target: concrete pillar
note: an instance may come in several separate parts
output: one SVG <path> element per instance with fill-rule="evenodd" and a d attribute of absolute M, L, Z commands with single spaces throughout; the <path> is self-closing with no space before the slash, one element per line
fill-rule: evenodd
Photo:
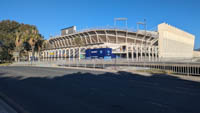
<path fill-rule="evenodd" d="M 139 60 L 138 58 L 139 54 L 138 56 L 139 52 L 138 46 L 136 46 L 136 60 L 138 61 Z"/>
<path fill-rule="evenodd" d="M 151 47 L 148 47 L 148 49 L 149 61 L 151 60 L 151 56 L 150 55 L 151 51 Z"/>
<path fill-rule="evenodd" d="M 60 51 L 60 60 L 62 60 L 63 52 L 61 48 Z"/>
<path fill-rule="evenodd" d="M 61 61 L 62 57 L 62 49 L 59 50 L 60 54 L 60 57 L 59 57 Z"/>
<path fill-rule="evenodd" d="M 127 61 L 129 59 L 128 46 L 126 44 L 126 53 Z"/>
<path fill-rule="evenodd" d="M 45 62 L 47 59 L 47 51 L 45 51 L 44 55 L 45 53 Z"/>
<path fill-rule="evenodd" d="M 52 59 L 54 62 L 54 54 L 55 54 L 53 49 L 52 52 Z"/>
<path fill-rule="evenodd" d="M 155 56 L 157 62 L 158 60 L 158 52 L 155 46 L 154 50 L 155 48 Z"/>
<path fill-rule="evenodd" d="M 55 50 L 51 51 L 53 52 L 53 62 L 55 59 Z"/>
<path fill-rule="evenodd" d="M 67 47 L 65 50 L 65 61 L 67 57 Z"/>
<path fill-rule="evenodd" d="M 159 58 L 158 51 L 158 47 L 156 47 L 156 56 L 158 60 Z"/>
<path fill-rule="evenodd" d="M 147 49 L 145 45 L 144 48 L 144 60 L 146 60 L 146 55 L 147 57 L 146 53 L 147 55 Z"/>
<path fill-rule="evenodd" d="M 58 51 L 58 60 L 60 60 L 60 49 L 56 50 Z"/>
<path fill-rule="evenodd" d="M 75 58 L 75 47 L 73 50 L 73 61 Z"/>
<path fill-rule="evenodd" d="M 70 48 L 68 49 L 69 53 L 68 52 L 69 57 L 68 57 L 70 61 L 71 53 L 71 49 Z"/>
<path fill-rule="evenodd" d="M 64 47 L 63 52 L 63 61 L 65 59 L 66 55 L 66 49 Z"/>
<path fill-rule="evenodd" d="M 79 46 L 78 51 L 79 61 L 81 58 L 81 48 Z"/>
<path fill-rule="evenodd" d="M 56 54 L 57 52 L 56 59 L 57 61 L 59 58 L 59 51 L 60 50 L 56 49 Z"/>
<path fill-rule="evenodd" d="M 57 55 L 58 57 L 57 53 L 58 55 L 57 50 L 58 49 L 53 50 L 55 51 L 55 60 L 57 60 Z"/>
<path fill-rule="evenodd" d="M 48 60 L 51 60 L 51 50 L 48 50 Z"/>
<path fill-rule="evenodd" d="M 154 52 L 154 47 L 152 47 L 152 61 L 156 60 L 155 59 L 154 56 L 155 50 Z"/>
<path fill-rule="evenodd" d="M 141 54 L 140 59 L 141 61 L 143 58 L 143 46 L 141 44 L 140 49 L 140 56 Z"/>
<path fill-rule="evenodd" d="M 70 52 L 68 47 L 67 52 L 67 58 L 69 58 L 69 52 Z"/>
<path fill-rule="evenodd" d="M 134 50 L 132 45 L 131 47 L 131 51 L 132 49 L 131 53 L 132 61 L 134 58 Z"/>
<path fill-rule="evenodd" d="M 52 50 L 50 50 L 49 52 L 50 62 L 52 59 Z"/>
<path fill-rule="evenodd" d="M 47 50 L 47 62 L 49 59 L 49 50 Z"/>
<path fill-rule="evenodd" d="M 57 50 L 54 50 L 55 53 L 54 58 L 55 56 L 54 60 L 57 60 Z"/>
<path fill-rule="evenodd" d="M 54 60 L 56 60 L 56 48 L 54 51 Z"/>
<path fill-rule="evenodd" d="M 65 53 L 65 49 L 62 49 L 61 52 L 61 59 L 63 60 L 65 56 L 64 57 Z"/>

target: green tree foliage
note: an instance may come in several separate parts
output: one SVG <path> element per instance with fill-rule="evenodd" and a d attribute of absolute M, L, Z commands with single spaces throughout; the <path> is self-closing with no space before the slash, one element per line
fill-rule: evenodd
<path fill-rule="evenodd" d="M 15 46 L 15 33 L 16 29 L 20 26 L 20 24 L 14 21 L 4 20 L 6 21 L 1 21 L 0 24 L 0 40 L 3 44 L 4 45 L 9 47 L 9 49 L 13 50 Z"/>
<path fill-rule="evenodd" d="M 15 21 L 5 20 L 1 21 L 0 22 L 0 56 L 7 56 L 7 58 L 3 57 L 2 58 L 6 60 L 10 60 L 12 59 L 11 57 L 13 52 L 25 53 L 27 53 L 22 55 L 27 55 L 28 53 L 26 52 L 32 50 L 33 53 L 35 51 L 34 47 L 37 46 L 36 48 L 41 47 L 44 39 L 40 33 L 39 35 L 39 32 L 36 26 L 27 24 L 19 23 Z M 37 50 L 39 50 L 40 49 L 36 49 Z"/>
<path fill-rule="evenodd" d="M 9 63 L 12 59 L 12 54 L 10 54 L 9 49 L 10 48 L 5 47 L 1 47 L 0 54 L 0 63 L 9 61 Z"/>

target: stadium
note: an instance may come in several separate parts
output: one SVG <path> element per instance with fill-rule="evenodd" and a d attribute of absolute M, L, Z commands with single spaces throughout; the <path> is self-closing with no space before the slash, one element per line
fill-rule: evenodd
<path fill-rule="evenodd" d="M 80 59 L 85 58 L 85 51 L 88 49 L 107 48 L 111 48 L 113 53 L 117 58 L 121 58 L 134 59 L 140 61 L 145 59 L 150 61 L 155 60 L 162 58 L 192 58 L 194 53 L 194 46 L 195 36 L 182 30 L 170 25 L 166 23 L 162 23 L 157 26 L 157 30 L 153 31 L 147 30 L 146 29 L 140 30 L 121 29 L 114 27 L 98 28 L 88 29 L 80 31 L 76 31 L 76 26 L 69 27 L 67 28 L 61 29 L 61 35 L 59 36 L 52 37 L 48 40 L 49 46 L 42 51 L 42 59 L 73 59 L 75 58 Z M 138 24 L 144 24 L 143 22 Z"/>

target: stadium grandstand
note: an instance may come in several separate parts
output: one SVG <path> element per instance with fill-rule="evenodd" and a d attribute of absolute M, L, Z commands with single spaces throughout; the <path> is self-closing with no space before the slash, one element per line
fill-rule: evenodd
<path fill-rule="evenodd" d="M 71 59 L 75 58 L 80 59 L 85 58 L 85 51 L 88 49 L 107 48 L 111 48 L 113 53 L 117 58 L 121 58 L 134 59 L 139 61 L 145 59 L 151 61 L 156 60 L 160 58 L 192 58 L 194 51 L 194 44 L 195 36 L 182 30 L 170 25 L 166 23 L 162 23 L 157 26 L 157 30 L 153 31 L 147 30 L 146 29 L 140 30 L 139 29 L 135 30 L 131 30 L 126 28 L 122 29 L 115 27 L 95 28 L 78 31 L 76 30 L 76 26 L 72 26 L 67 28 L 61 29 L 61 35 L 52 37 L 48 41 L 48 46 L 43 50 L 41 55 L 42 59 Z M 140 24 L 145 24 L 143 23 L 137 23 Z"/>

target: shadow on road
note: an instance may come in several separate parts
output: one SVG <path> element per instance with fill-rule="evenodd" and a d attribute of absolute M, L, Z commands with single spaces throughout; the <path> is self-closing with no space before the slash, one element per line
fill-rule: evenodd
<path fill-rule="evenodd" d="M 89 73 L 80 73 L 68 74 L 61 77 L 49 78 L 28 78 L 24 79 L 7 77 L 1 76 L 5 74 L 0 72 L 0 91 L 2 92 L 11 98 L 26 110 L 32 113 L 195 113 L 200 112 L 199 104 L 200 102 L 200 83 L 191 81 L 184 80 L 174 77 L 166 75 L 161 75 L 143 76 L 126 72 L 119 72 L 117 73 L 107 73 L 96 75 Z"/>

